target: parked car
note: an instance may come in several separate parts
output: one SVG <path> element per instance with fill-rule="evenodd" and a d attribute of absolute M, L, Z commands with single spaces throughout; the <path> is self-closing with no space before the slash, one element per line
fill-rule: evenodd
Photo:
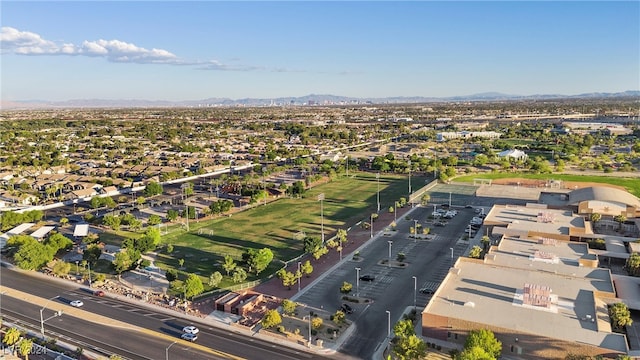
<path fill-rule="evenodd" d="M 420 293 L 425 294 L 431 295 L 435 293 L 436 292 L 432 289 L 426 288 L 421 288 L 419 291 Z"/>
<path fill-rule="evenodd" d="M 84 305 L 82 301 L 80 300 L 74 300 L 70 302 L 70 305 L 74 307 L 82 307 Z"/>
<path fill-rule="evenodd" d="M 443 227 L 447 225 L 447 222 L 439 221 L 434 223 L 435 226 L 439 226 Z"/>
<path fill-rule="evenodd" d="M 359 278 L 362 281 L 366 281 L 370 282 L 375 280 L 375 276 L 371 275 L 364 275 Z"/>
<path fill-rule="evenodd" d="M 473 206 L 469 204 L 464 207 L 470 209 L 473 208 Z"/>
<path fill-rule="evenodd" d="M 181 339 L 182 339 L 193 342 L 197 340 L 198 338 L 199 337 L 195 334 L 189 333 L 184 333 L 181 335 Z"/>
<path fill-rule="evenodd" d="M 346 314 L 352 314 L 354 310 L 353 309 L 351 306 L 345 303 L 343 303 L 340 309 Z"/>
<path fill-rule="evenodd" d="M 183 328 L 183 332 L 189 334 L 195 334 L 199 333 L 199 329 L 197 327 L 193 326 L 187 326 Z"/>

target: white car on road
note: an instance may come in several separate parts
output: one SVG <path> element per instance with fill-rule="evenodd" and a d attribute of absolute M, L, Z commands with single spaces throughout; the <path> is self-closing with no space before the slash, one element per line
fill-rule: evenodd
<path fill-rule="evenodd" d="M 82 301 L 80 300 L 74 300 L 70 302 L 70 305 L 74 307 L 82 307 L 84 305 Z"/>
<path fill-rule="evenodd" d="M 189 334 L 195 334 L 199 333 L 199 329 L 197 327 L 193 326 L 187 326 L 183 328 L 183 332 Z"/>

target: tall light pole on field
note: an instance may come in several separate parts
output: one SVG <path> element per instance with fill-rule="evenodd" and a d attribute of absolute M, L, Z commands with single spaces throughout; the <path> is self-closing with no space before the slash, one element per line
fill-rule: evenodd
<path fill-rule="evenodd" d="M 377 211 L 380 212 L 380 187 L 379 185 L 380 173 L 378 173 L 376 174 L 377 186 Z"/>
<path fill-rule="evenodd" d="M 268 195 L 266 187 L 265 172 L 266 174 L 267 167 L 263 167 L 262 169 L 263 181 L 263 189 L 265 193 L 264 196 L 264 205 L 268 204 L 267 203 L 267 197 Z"/>
<path fill-rule="evenodd" d="M 388 266 L 389 268 L 391 263 L 392 247 L 393 242 L 392 240 L 388 240 L 389 247 L 388 262 Z"/>
<path fill-rule="evenodd" d="M 324 244 L 325 238 L 324 234 L 324 230 L 323 211 L 323 202 L 325 198 L 325 194 L 323 193 L 319 194 L 318 194 L 317 198 L 319 202 L 320 200 L 321 206 L 321 238 L 322 244 Z"/>

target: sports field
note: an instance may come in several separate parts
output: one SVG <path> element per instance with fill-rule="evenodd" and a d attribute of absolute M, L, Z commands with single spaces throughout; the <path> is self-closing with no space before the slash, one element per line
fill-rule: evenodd
<path fill-rule="evenodd" d="M 225 274 L 220 265 L 225 255 L 229 255 L 239 260 L 246 249 L 269 247 L 274 253 L 274 264 L 264 272 L 269 273 L 280 267 L 276 260 L 287 261 L 303 253 L 303 242 L 301 237 L 295 236 L 303 232 L 308 236 L 320 236 L 323 222 L 325 238 L 329 239 L 338 229 L 345 229 L 362 220 L 368 220 L 371 213 L 377 212 L 377 196 L 378 182 L 374 174 L 366 173 L 357 173 L 351 177 L 340 177 L 307 191 L 302 198 L 285 198 L 226 217 L 191 224 L 189 233 L 178 225 L 169 229 L 169 234 L 163 236 L 163 243 L 174 245 L 174 251 L 170 254 L 159 254 L 157 261 L 161 266 L 178 268 L 178 259 L 185 259 L 184 271 L 188 273 L 197 273 L 205 277 L 215 271 Z M 381 212 L 385 212 L 399 199 L 408 195 L 408 176 L 381 174 L 379 181 Z M 417 189 L 425 185 L 426 177 L 412 176 L 412 188 Z M 320 193 L 324 194 L 324 202 L 317 201 Z"/>

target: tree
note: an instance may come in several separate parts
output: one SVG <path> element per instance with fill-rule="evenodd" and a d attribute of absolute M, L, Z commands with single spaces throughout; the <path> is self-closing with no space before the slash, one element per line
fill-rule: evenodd
<path fill-rule="evenodd" d="M 478 259 L 481 257 L 482 253 L 482 248 L 476 245 L 474 245 L 470 251 L 469 253 L 469 257 Z"/>
<path fill-rule="evenodd" d="M 626 304 L 622 303 L 615 303 L 609 306 L 608 312 L 613 326 L 613 330 L 619 332 L 624 332 L 624 327 L 632 324 L 633 322 L 630 312 Z"/>
<path fill-rule="evenodd" d="M 165 276 L 167 280 L 167 281 L 171 282 L 175 281 L 178 277 L 178 275 L 177 270 L 173 269 L 168 269 L 166 272 Z"/>
<path fill-rule="evenodd" d="M 217 287 L 220 283 L 222 279 L 222 276 L 220 272 L 216 271 L 217 272 L 212 273 L 209 278 L 208 285 L 212 287 Z"/>
<path fill-rule="evenodd" d="M 179 214 L 178 210 L 170 209 L 167 211 L 167 219 L 170 221 L 174 221 L 178 218 Z"/>
<path fill-rule="evenodd" d="M 161 238 L 161 234 L 159 229 L 155 227 L 148 227 L 144 233 L 144 237 L 147 242 L 153 245 L 153 248 L 148 250 L 156 249 L 155 248 L 160 244 Z"/>
<path fill-rule="evenodd" d="M 397 340 L 393 347 L 394 354 L 401 360 L 416 360 L 423 359 L 426 355 L 426 343 L 415 334 L 413 334 L 406 337 L 402 337 Z"/>
<path fill-rule="evenodd" d="M 228 277 L 229 275 L 229 273 L 235 269 L 237 265 L 235 262 L 235 261 L 230 255 L 226 255 L 224 258 L 224 262 L 222 266 L 225 271 L 226 271 L 227 275 Z"/>
<path fill-rule="evenodd" d="M 19 350 L 19 354 L 21 355 L 27 360 L 29 359 L 29 354 L 31 353 L 33 345 L 33 341 L 29 339 L 23 338 L 17 345 Z"/>
<path fill-rule="evenodd" d="M 162 185 L 156 182 L 151 182 L 146 185 L 144 192 L 145 196 L 150 197 L 156 195 L 162 194 L 163 190 L 163 189 Z"/>
<path fill-rule="evenodd" d="M 323 246 L 321 238 L 316 236 L 306 236 L 304 240 L 304 251 L 307 253 L 312 254 Z"/>
<path fill-rule="evenodd" d="M 91 208 L 96 209 L 102 206 L 102 200 L 101 198 L 96 196 L 91 199 L 90 204 Z"/>
<path fill-rule="evenodd" d="M 421 203 L 422 205 L 426 205 L 430 200 L 431 198 L 429 194 L 427 193 L 425 193 L 421 198 Z"/>
<path fill-rule="evenodd" d="M 271 310 L 267 310 L 261 322 L 262 327 L 266 329 L 276 326 L 282 323 L 282 319 L 279 312 L 277 310 L 273 309 Z"/>
<path fill-rule="evenodd" d="M 149 226 L 153 226 L 158 225 L 162 223 L 162 221 L 161 217 L 155 214 L 151 214 L 149 218 L 147 223 Z"/>
<path fill-rule="evenodd" d="M 313 267 L 309 260 L 306 260 L 301 266 L 301 272 L 308 278 L 313 271 L 314 268 Z"/>
<path fill-rule="evenodd" d="M 619 223 L 619 230 L 622 230 L 622 224 L 627 221 L 627 217 L 625 215 L 619 214 L 621 215 L 616 215 L 613 220 Z"/>
<path fill-rule="evenodd" d="M 314 317 L 311 321 L 311 323 L 312 329 L 317 330 L 322 326 L 323 322 L 322 318 L 318 317 Z"/>
<path fill-rule="evenodd" d="M 14 259 L 18 267 L 24 270 L 37 270 L 44 266 L 47 263 L 52 260 L 54 255 L 57 250 L 49 246 L 47 246 L 30 237 L 30 239 L 20 246 L 14 256 Z"/>
<path fill-rule="evenodd" d="M 109 227 L 113 230 L 116 231 L 120 230 L 121 224 L 121 218 L 117 216 L 107 215 L 105 216 L 104 216 L 102 220 L 103 224 Z"/>
<path fill-rule="evenodd" d="M 397 322 L 394 326 L 393 331 L 396 337 L 405 338 L 410 336 L 411 335 L 415 334 L 414 325 L 411 319 L 404 319 L 406 320 L 401 320 Z"/>
<path fill-rule="evenodd" d="M 112 265 L 117 274 L 119 275 L 128 270 L 132 267 L 133 261 L 130 256 L 129 251 L 121 251 L 116 254 L 112 263 Z"/>
<path fill-rule="evenodd" d="M 351 283 L 344 281 L 340 289 L 341 292 L 344 293 L 349 293 L 352 289 L 353 285 Z"/>
<path fill-rule="evenodd" d="M 338 325 L 340 325 L 344 323 L 346 319 L 345 313 L 343 311 L 339 310 L 337 310 L 333 315 L 333 321 Z"/>
<path fill-rule="evenodd" d="M 276 274 L 282 281 L 284 286 L 291 290 L 291 287 L 296 283 L 297 279 L 294 273 L 289 271 L 287 271 L 284 269 L 280 269 Z"/>
<path fill-rule="evenodd" d="M 178 261 L 178 263 L 181 270 L 184 266 L 185 260 L 184 258 L 180 258 Z"/>
<path fill-rule="evenodd" d="M 250 268 L 257 274 L 258 274 L 267 268 L 273 259 L 273 252 L 268 248 L 264 248 L 259 250 L 251 249 L 247 250 L 247 262 Z"/>
<path fill-rule="evenodd" d="M 288 299 L 284 299 L 281 304 L 283 309 L 283 312 L 286 314 L 290 315 L 294 313 L 297 306 L 297 305 L 295 302 Z"/>
<path fill-rule="evenodd" d="M 625 268 L 631 276 L 640 276 L 640 253 L 634 252 L 633 252 L 627 260 L 626 265 L 625 263 Z"/>
<path fill-rule="evenodd" d="M 184 282 L 184 293 L 186 298 L 191 298 L 199 294 L 200 294 L 204 291 L 204 287 L 202 282 L 199 276 L 195 274 L 189 274 Z"/>
<path fill-rule="evenodd" d="M 12 346 L 18 342 L 22 336 L 22 335 L 21 331 L 16 328 L 9 328 L 5 333 L 5 334 L 2 340 L 4 344 L 9 345 L 7 346 Z"/>
<path fill-rule="evenodd" d="M 317 260 L 324 255 L 328 253 L 328 248 L 325 246 L 321 246 L 321 247 L 315 250 L 312 254 L 313 257 Z"/>
<path fill-rule="evenodd" d="M 236 267 L 233 273 L 232 279 L 234 283 L 240 283 L 246 280 L 247 276 L 247 275 L 246 271 L 242 268 L 238 267 Z"/>
<path fill-rule="evenodd" d="M 590 217 L 591 222 L 595 225 L 595 224 L 601 220 L 602 216 L 600 213 L 592 213 Z"/>
<path fill-rule="evenodd" d="M 483 236 L 482 235 L 481 242 L 483 246 L 483 249 L 485 252 L 488 251 L 490 242 L 490 240 L 489 236 L 485 236 L 487 235 Z"/>
<path fill-rule="evenodd" d="M 64 276 L 68 274 L 71 268 L 71 264 L 61 260 L 57 261 L 56 261 L 52 269 L 54 274 L 58 276 Z"/>
<path fill-rule="evenodd" d="M 62 227 L 64 227 L 69 223 L 69 219 L 65 217 L 62 217 L 59 222 Z"/>
<path fill-rule="evenodd" d="M 495 360 L 496 358 L 487 353 L 484 349 L 478 346 L 475 346 L 471 348 L 466 348 L 459 354 L 454 358 L 457 360 Z"/>
<path fill-rule="evenodd" d="M 477 330 L 471 330 L 465 342 L 464 349 L 466 351 L 475 347 L 478 347 L 485 351 L 488 355 L 495 359 L 499 357 L 502 350 L 502 343 L 496 339 L 494 334 L 491 330 L 485 329 L 481 329 Z"/>

